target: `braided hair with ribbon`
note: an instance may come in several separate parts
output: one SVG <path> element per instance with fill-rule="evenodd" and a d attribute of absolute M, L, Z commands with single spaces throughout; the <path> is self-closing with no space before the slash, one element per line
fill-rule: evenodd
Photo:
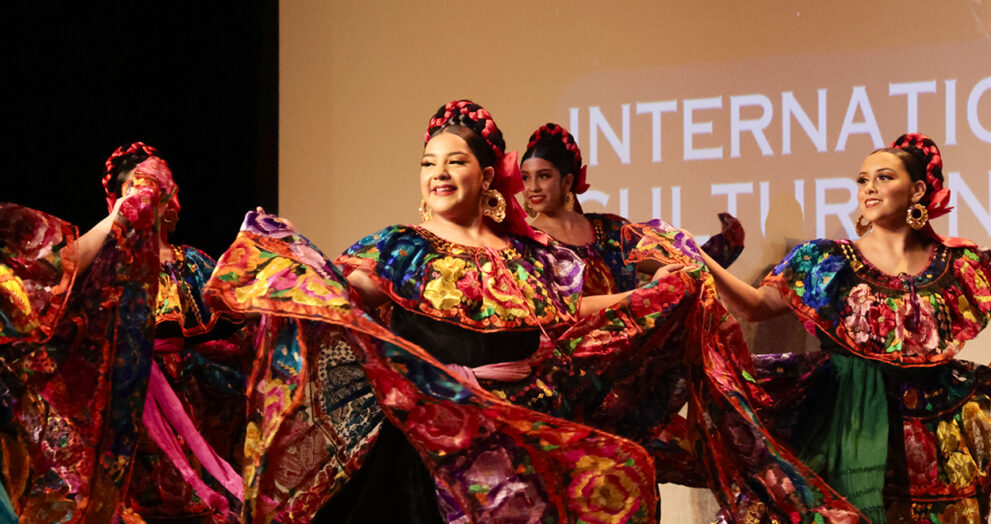
<path fill-rule="evenodd" d="M 563 127 L 554 123 L 547 123 L 539 128 L 529 137 L 527 148 L 522 158 L 522 162 L 532 157 L 544 159 L 553 164 L 563 178 L 569 174 L 573 175 L 570 192 L 576 195 L 586 192 L 590 187 L 586 180 L 587 167 L 582 164 L 581 151 L 572 135 Z M 574 209 L 581 214 L 582 210 L 579 202 L 575 198 Z"/>
<path fill-rule="evenodd" d="M 178 187 L 173 180 L 171 172 L 166 162 L 160 157 L 157 149 L 142 142 L 135 142 L 125 146 L 118 147 L 105 162 L 105 172 L 102 180 L 109 212 L 112 211 L 117 200 L 121 195 L 122 187 L 125 181 L 121 175 L 141 167 L 143 174 L 156 178 L 161 186 L 171 193 L 167 206 L 169 212 L 177 215 L 181 208 L 178 198 Z"/>
<path fill-rule="evenodd" d="M 454 133 L 464 139 L 482 167 L 493 167 L 495 172 L 490 188 L 500 192 L 506 203 L 506 218 L 499 223 L 487 218 L 490 227 L 497 233 L 525 236 L 546 244 L 547 236 L 532 229 L 527 222 L 524 210 L 515 197 L 523 188 L 515 151 L 507 153 L 504 138 L 489 112 L 481 106 L 467 99 L 453 101 L 441 106 L 430 120 L 425 135 L 425 143 L 438 134 L 445 131 Z M 467 130 L 462 134 L 459 129 Z"/>
<path fill-rule="evenodd" d="M 925 206 L 930 220 L 945 215 L 953 209 L 948 205 L 950 200 L 950 190 L 944 187 L 944 177 L 942 171 L 942 160 L 940 152 L 934 141 L 927 136 L 919 133 L 909 133 L 901 136 L 893 142 L 889 148 L 883 148 L 878 151 L 888 152 L 898 157 L 902 162 L 913 181 L 924 181 L 927 187 L 926 192 L 919 203 Z M 944 242 L 943 238 L 935 233 L 929 221 L 922 230 L 924 234 L 940 242 Z"/>

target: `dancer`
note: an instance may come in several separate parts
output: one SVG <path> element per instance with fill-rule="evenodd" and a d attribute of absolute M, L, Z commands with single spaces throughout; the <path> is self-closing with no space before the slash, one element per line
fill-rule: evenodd
<path fill-rule="evenodd" d="M 149 313 L 157 289 L 158 257 L 156 237 L 161 212 L 176 188 L 167 169 L 161 161 L 149 160 L 138 166 L 124 190 L 126 197 L 114 205 L 109 216 L 80 239 L 74 227 L 46 214 L 11 204 L 0 205 L 0 320 L 0 348 L 2 352 L 3 474 L 11 508 L 23 522 L 107 522 L 135 515 L 124 505 L 149 373 L 154 320 Z"/>
<path fill-rule="evenodd" d="M 505 154 L 501 134 L 486 110 L 465 99 L 442 106 L 429 124 L 421 169 L 422 226 L 391 226 L 359 241 L 337 260 L 349 281 L 286 221 L 257 212 L 248 214 L 238 239 L 222 258 L 207 287 L 208 295 L 233 310 L 262 314 L 259 351 L 249 388 L 250 409 L 245 476 L 246 519 L 354 521 L 486 521 L 512 518 L 536 521 L 641 522 L 656 520 L 656 470 L 645 449 L 617 433 L 665 446 L 661 433 L 666 417 L 685 402 L 680 359 L 660 351 L 635 376 L 621 371 L 645 348 L 678 349 L 694 338 L 675 323 L 699 303 L 692 287 L 697 277 L 678 271 L 691 258 L 683 254 L 685 235 L 675 231 L 656 232 L 647 251 L 669 252 L 652 284 L 633 292 L 580 299 L 583 263 L 571 252 L 531 229 L 513 195 L 520 190 L 515 153 Z"/>
<path fill-rule="evenodd" d="M 238 432 L 229 415 L 242 413 L 238 396 L 243 378 L 195 358 L 161 350 L 181 351 L 184 333 L 197 349 L 210 348 L 215 354 L 236 353 L 232 344 L 216 339 L 221 323 L 202 303 L 197 291 L 209 275 L 208 259 L 194 250 L 177 251 L 164 242 L 178 215 L 177 188 L 166 163 L 149 147 L 139 143 L 117 150 L 107 163 L 106 187 L 110 215 L 78 240 L 73 227 L 41 213 L 14 205 L 3 205 L 0 231 L 5 245 L 0 269 L 4 272 L 3 331 L 5 421 L 9 422 L 3 445 L 5 483 L 12 493 L 11 508 L 25 521 L 104 521 L 164 516 L 233 519 L 226 499 L 205 485 L 187 461 L 175 432 L 191 447 L 205 467 L 231 494 L 227 497 L 236 502 L 241 492 L 241 478 L 206 445 L 163 373 L 184 378 L 176 382 L 184 401 L 201 392 L 212 399 L 198 404 L 224 425 L 223 438 L 232 443 Z M 169 497 L 172 505 L 157 513 L 139 502 L 147 486 Z M 158 362 L 152 362 L 152 345 L 157 351 Z M 199 389 L 183 386 L 194 380 Z M 173 462 L 183 473 L 168 469 Z"/>
<path fill-rule="evenodd" d="M 176 228 L 181 207 L 175 190 L 164 211 L 156 245 L 161 266 L 154 312 L 156 325 L 153 374 L 161 373 L 175 394 L 156 386 L 165 385 L 154 381 L 145 408 L 144 418 L 147 424 L 142 429 L 129 492 L 131 508 L 142 516 L 160 522 L 198 518 L 222 521 L 233 519 L 239 512 L 242 479 L 236 474 L 243 444 L 245 363 L 246 329 L 240 318 L 225 317 L 210 309 L 201 296 L 201 291 L 213 270 L 215 261 L 197 248 L 170 244 L 169 236 Z M 150 158 L 158 158 L 158 151 L 140 141 L 119 148 L 108 158 L 103 182 L 108 206 L 114 205 L 137 166 Z M 186 453 L 171 434 L 169 414 L 186 413 L 193 426 L 175 428 L 189 449 Z M 195 454 L 211 473 L 208 487 L 201 479 L 202 473 L 191 466 L 187 457 Z"/>
<path fill-rule="evenodd" d="M 530 137 L 520 168 L 522 177 L 524 208 L 533 219 L 532 225 L 577 253 L 586 264 L 584 293 L 588 295 L 609 294 L 634 289 L 638 282 L 636 266 L 624 262 L 622 250 L 621 228 L 630 222 L 622 217 L 610 214 L 584 213 L 576 197 L 589 189 L 580 149 L 569 132 L 558 124 L 548 123 L 537 129 Z M 702 248 L 713 255 L 727 268 L 742 252 L 744 233 L 739 221 L 725 213 L 719 216 L 723 226 L 723 231 L 709 239 Z"/>
<path fill-rule="evenodd" d="M 941 153 L 930 138 L 913 132 L 868 155 L 856 176 L 859 191 L 858 241 L 818 239 L 796 247 L 755 290 L 705 256 L 723 300 L 735 315 L 754 321 L 793 311 L 819 337 L 822 353 L 757 357 L 757 379 L 774 400 L 761 413 L 769 431 L 757 438 L 788 442 L 797 454 L 796 471 L 811 467 L 804 479 L 821 479 L 858 509 L 862 518 L 877 522 L 975 522 L 988 520 L 991 465 L 991 369 L 953 358 L 987 324 L 991 306 L 991 254 L 966 240 L 937 236 L 929 221 L 948 212 L 949 190 L 943 186 Z M 752 491 L 732 504 L 738 515 L 747 511 L 779 518 L 805 511 L 803 507 L 788 507 Z"/>

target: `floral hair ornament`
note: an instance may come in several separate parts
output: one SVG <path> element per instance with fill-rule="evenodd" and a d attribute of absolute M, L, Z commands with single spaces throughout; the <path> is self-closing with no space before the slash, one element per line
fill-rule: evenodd
<path fill-rule="evenodd" d="M 587 176 L 587 166 L 583 165 L 581 151 L 572 135 L 563 127 L 554 123 L 546 123 L 535 131 L 529 138 L 526 152 L 530 151 L 539 144 L 551 141 L 559 141 L 572 157 L 573 171 L 575 175 L 571 185 L 570 192 L 576 195 L 584 194 L 590 187 L 586 180 Z M 579 213 L 583 212 L 577 198 L 574 203 L 575 208 Z"/>
<path fill-rule="evenodd" d="M 178 198 L 178 188 L 173 179 L 172 174 L 166 162 L 159 157 L 157 149 L 142 142 L 135 142 L 127 146 L 118 147 L 105 162 L 105 174 L 102 180 L 109 212 L 112 211 L 118 197 L 111 187 L 113 181 L 115 168 L 124 160 L 117 160 L 127 156 L 140 153 L 146 154 L 149 158 L 138 165 L 142 166 L 152 158 L 157 158 L 161 162 L 152 162 L 142 168 L 142 173 L 157 180 L 164 193 L 171 195 L 169 199 L 167 209 L 177 213 L 181 208 Z M 135 166 L 135 171 L 139 170 Z"/>
<path fill-rule="evenodd" d="M 495 160 L 494 168 L 495 172 L 490 188 L 500 192 L 506 203 L 505 219 L 500 222 L 491 221 L 494 231 L 508 233 L 531 238 L 543 244 L 549 240 L 546 234 L 533 230 L 526 221 L 526 214 L 514 195 L 524 190 L 517 160 L 518 156 L 516 151 L 506 153 L 504 140 L 490 113 L 484 108 L 470 100 L 463 99 L 450 102 L 439 108 L 429 122 L 425 137 L 425 144 L 439 130 L 452 126 L 461 126 L 470 129 L 479 135 L 492 150 Z"/>
<path fill-rule="evenodd" d="M 919 133 L 909 133 L 901 136 L 892 143 L 890 147 L 904 150 L 911 154 L 920 155 L 926 161 L 926 171 L 925 180 L 928 190 L 920 203 L 924 205 L 929 220 L 942 216 L 950 212 L 953 208 L 949 206 L 950 196 L 950 189 L 943 187 L 942 161 L 940 152 L 934 141 L 927 136 Z M 927 235 L 943 243 L 947 243 L 947 239 L 935 233 L 929 221 L 921 230 Z"/>

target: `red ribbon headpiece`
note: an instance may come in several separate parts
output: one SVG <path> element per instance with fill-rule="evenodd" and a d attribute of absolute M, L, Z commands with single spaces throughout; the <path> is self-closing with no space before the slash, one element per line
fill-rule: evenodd
<path fill-rule="evenodd" d="M 908 133 L 898 138 L 891 144 L 891 148 L 901 149 L 918 156 L 925 161 L 926 167 L 925 181 L 927 186 L 927 191 L 921 202 L 927 209 L 929 220 L 935 219 L 948 213 L 953 209 L 949 206 L 950 190 L 943 186 L 942 161 L 940 152 L 935 142 L 925 135 L 918 133 Z M 924 232 L 938 240 L 942 239 L 933 231 L 931 223 L 926 225 Z"/>

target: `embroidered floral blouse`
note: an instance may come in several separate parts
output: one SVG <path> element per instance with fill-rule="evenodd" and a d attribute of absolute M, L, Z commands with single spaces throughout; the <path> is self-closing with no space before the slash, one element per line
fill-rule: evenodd
<path fill-rule="evenodd" d="M 635 264 L 626 264 L 624 260 L 621 233 L 622 227 L 630 222 L 624 218 L 616 215 L 588 213 L 584 215 L 593 228 L 594 236 L 593 242 L 583 245 L 564 244 L 582 258 L 586 265 L 583 291 L 585 295 L 600 295 L 617 293 L 634 289 L 638 282 Z"/>
<path fill-rule="evenodd" d="M 529 330 L 558 325 L 573 319 L 577 312 L 582 283 L 583 262 L 571 251 L 552 241 L 547 247 L 528 239 L 510 238 L 508 247 L 502 250 L 461 245 L 447 241 L 420 227 L 398 225 L 386 228 L 359 241 L 337 259 L 348 271 L 358 268 L 368 269 L 371 279 L 381 286 L 393 302 L 406 310 L 476 331 Z"/>
<path fill-rule="evenodd" d="M 188 246 L 173 246 L 174 261 L 163 263 L 159 279 L 155 316 L 158 324 L 172 322 L 181 328 L 181 334 L 186 337 L 204 333 L 212 329 L 217 320 L 217 315 L 211 311 L 203 299 L 200 291 L 205 285 L 215 266 L 215 262 L 207 255 L 198 249 Z"/>
<path fill-rule="evenodd" d="M 825 346 L 837 345 L 858 356 L 906 367 L 932 366 L 948 361 L 962 349 L 964 342 L 973 338 L 987 325 L 991 307 L 991 253 L 973 246 L 951 247 L 941 244 L 936 245 L 925 268 L 916 275 L 887 275 L 870 264 L 849 240 L 832 241 L 819 239 L 796 247 L 763 282 L 778 289 L 810 330 L 818 329 Z"/>

